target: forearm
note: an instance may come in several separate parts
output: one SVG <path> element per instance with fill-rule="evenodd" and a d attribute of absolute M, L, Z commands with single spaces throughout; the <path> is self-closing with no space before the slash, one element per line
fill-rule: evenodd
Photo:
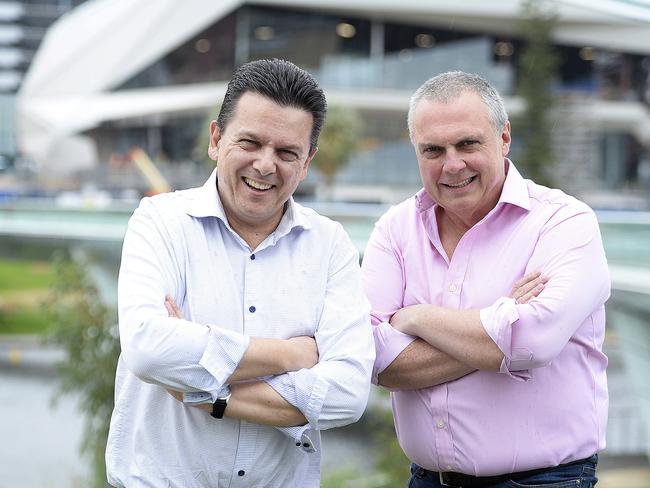
<path fill-rule="evenodd" d="M 400 310 L 390 322 L 404 332 L 418 337 L 460 362 L 476 369 L 492 371 L 499 371 L 503 358 L 503 354 L 497 345 L 486 332 L 481 323 L 479 310 L 456 310 L 430 305 L 417 305 Z"/>
<path fill-rule="evenodd" d="M 417 339 L 405 348 L 389 366 L 378 375 L 379 385 L 392 389 L 410 390 L 426 388 L 457 379 L 470 373 L 476 369 L 464 364 L 432 346 L 421 339 Z"/>
<path fill-rule="evenodd" d="M 216 327 L 211 327 L 209 339 L 204 347 L 200 364 L 211 373 L 220 386 L 227 383 L 243 381 L 276 375 L 305 368 L 313 367 L 318 361 L 318 349 L 314 339 L 306 336 L 301 336 L 284 339 L 249 337 L 233 331 L 229 331 Z M 166 296 L 164 305 L 170 317 L 174 319 L 182 320 L 182 312 L 175 302 L 171 297 Z M 215 388 L 203 390 L 210 391 Z"/>
<path fill-rule="evenodd" d="M 295 340 L 287 340 L 252 337 L 245 353 L 233 373 L 228 379 L 228 383 L 232 382 L 250 380 L 297 370 L 303 367 L 312 367 L 318 359 L 315 346 L 305 343 L 309 339 L 313 343 L 313 339 L 304 338 L 305 340 L 302 348 L 298 347 Z M 310 350 L 314 353 L 310 356 Z"/>
<path fill-rule="evenodd" d="M 270 386 L 264 382 L 254 381 L 255 382 L 237 383 L 231 385 L 232 394 L 225 411 L 225 416 L 254 423 L 282 427 L 289 427 L 307 424 L 307 420 L 300 410 L 290 404 Z"/>

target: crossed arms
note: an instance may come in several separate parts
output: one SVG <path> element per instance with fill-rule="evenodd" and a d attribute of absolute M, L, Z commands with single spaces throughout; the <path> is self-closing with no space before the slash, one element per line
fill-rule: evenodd
<path fill-rule="evenodd" d="M 314 338 L 303 336 L 285 339 L 251 337 L 247 349 L 234 371 L 225 382 L 230 385 L 232 394 L 224 413 L 225 416 L 260 424 L 282 427 L 299 426 L 307 423 L 307 419 L 301 411 L 287 401 L 268 384 L 257 379 L 267 376 L 277 375 L 306 368 L 311 368 L 318 363 L 318 348 Z M 170 317 L 182 319 L 182 312 L 171 297 L 165 297 L 165 305 Z M 183 401 L 183 393 L 177 390 L 168 389 L 169 393 L 179 401 Z M 212 403 L 203 403 L 195 406 L 208 412 L 212 411 Z"/>
<path fill-rule="evenodd" d="M 531 251 L 522 252 L 523 268 L 542 271 L 547 283 L 539 276 L 529 275 L 514 286 L 510 298 L 502 297 L 483 309 L 451 309 L 425 303 L 404 307 L 404 292 L 407 280 L 401 247 L 409 245 L 401 242 L 399 232 L 388 236 L 385 225 L 376 227 L 365 254 L 363 263 L 366 292 L 371 302 L 377 348 L 376 383 L 394 389 L 418 389 L 433 386 L 459 378 L 477 369 L 504 373 L 519 379 L 527 379 L 532 369 L 547 366 L 562 350 L 577 330 L 593 312 L 602 307 L 609 294 L 609 281 L 606 261 L 595 216 L 592 211 L 558 211 L 531 240 Z M 415 259 L 411 253 L 407 259 Z"/>
<path fill-rule="evenodd" d="M 503 359 L 503 354 L 481 326 L 479 310 L 453 310 L 432 305 L 415 305 L 399 309 L 389 321 L 396 330 L 416 337 L 391 364 L 378 375 L 378 384 L 387 388 L 418 389 L 429 387 L 457 379 L 478 369 L 498 371 Z M 510 296 L 522 304 L 539 295 L 548 279 L 536 271 L 525 276 L 514 285 Z"/>
<path fill-rule="evenodd" d="M 234 291 L 227 274 L 212 281 L 193 282 L 193 287 L 186 282 L 187 262 L 190 254 L 186 234 L 196 228 L 174 227 L 176 221 L 168 217 L 175 209 L 160 208 L 146 199 L 131 219 L 125 240 L 118 289 L 122 358 L 127 368 L 139 379 L 166 389 L 184 393 L 209 392 L 214 400 L 222 386 L 231 383 L 233 392 L 225 416 L 276 426 L 308 425 L 311 429 L 326 429 L 350 423 L 359 418 L 365 408 L 370 388 L 369 378 L 374 356 L 369 319 L 369 308 L 362 291 L 357 252 L 341 228 L 327 230 L 329 254 L 320 256 L 327 274 L 319 275 L 319 304 L 302 308 L 301 321 L 314 320 L 299 330 L 313 330 L 315 337 L 288 337 L 285 329 L 283 339 L 253 337 L 237 331 L 242 309 L 238 291 Z M 171 316 L 164 303 L 165 296 L 171 296 L 194 321 Z M 312 302 L 315 294 L 301 295 L 299 290 L 279 305 L 284 311 L 300 304 L 308 297 Z M 212 266 L 209 257 L 192 255 L 206 268 Z M 283 334 L 283 324 L 277 321 L 268 325 Z M 211 304 L 197 314 L 196 302 Z M 324 230 L 313 238 L 323 242 Z M 275 302 L 268 299 L 267 310 Z M 207 283 L 211 288 L 202 295 Z"/>

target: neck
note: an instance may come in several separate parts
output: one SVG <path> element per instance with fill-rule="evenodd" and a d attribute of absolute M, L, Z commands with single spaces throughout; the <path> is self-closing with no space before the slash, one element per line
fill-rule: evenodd
<path fill-rule="evenodd" d="M 282 216 L 277 219 L 274 219 L 270 222 L 265 222 L 258 225 L 244 224 L 246 223 L 239 222 L 228 216 L 228 222 L 233 231 L 239 235 L 249 246 L 251 250 L 255 250 L 277 227 L 280 221 Z"/>
<path fill-rule="evenodd" d="M 455 215 L 451 214 L 441 207 L 438 207 L 438 225 L 440 234 L 449 237 L 456 237 L 459 239 L 476 223 L 472 220 L 464 220 Z"/>

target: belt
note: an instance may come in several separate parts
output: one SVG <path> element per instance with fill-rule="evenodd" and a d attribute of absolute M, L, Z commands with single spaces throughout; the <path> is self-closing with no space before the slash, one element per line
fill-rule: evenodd
<path fill-rule="evenodd" d="M 584 459 L 562 464 L 555 467 L 543 468 L 492 476 L 479 477 L 460 473 L 450 472 L 438 472 L 440 473 L 429 472 L 438 476 L 440 484 L 445 487 L 460 488 L 483 488 L 492 486 L 510 480 L 515 481 L 539 474 L 555 468 L 585 463 L 591 460 L 591 458 Z M 419 468 L 425 471 L 424 468 Z"/>

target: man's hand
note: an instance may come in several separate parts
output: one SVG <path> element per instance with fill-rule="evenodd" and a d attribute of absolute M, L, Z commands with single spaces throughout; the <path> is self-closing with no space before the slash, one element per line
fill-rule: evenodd
<path fill-rule="evenodd" d="M 544 288 L 544 286 L 548 281 L 548 277 L 541 275 L 541 272 L 537 271 L 528 274 L 514 284 L 510 294 L 510 297 L 515 299 L 515 302 L 519 304 L 524 304 L 533 298 L 538 296 Z"/>
<path fill-rule="evenodd" d="M 165 296 L 165 300 L 164 304 L 169 316 L 177 318 L 182 319 L 182 314 L 179 308 L 174 301 L 170 296 Z"/>

